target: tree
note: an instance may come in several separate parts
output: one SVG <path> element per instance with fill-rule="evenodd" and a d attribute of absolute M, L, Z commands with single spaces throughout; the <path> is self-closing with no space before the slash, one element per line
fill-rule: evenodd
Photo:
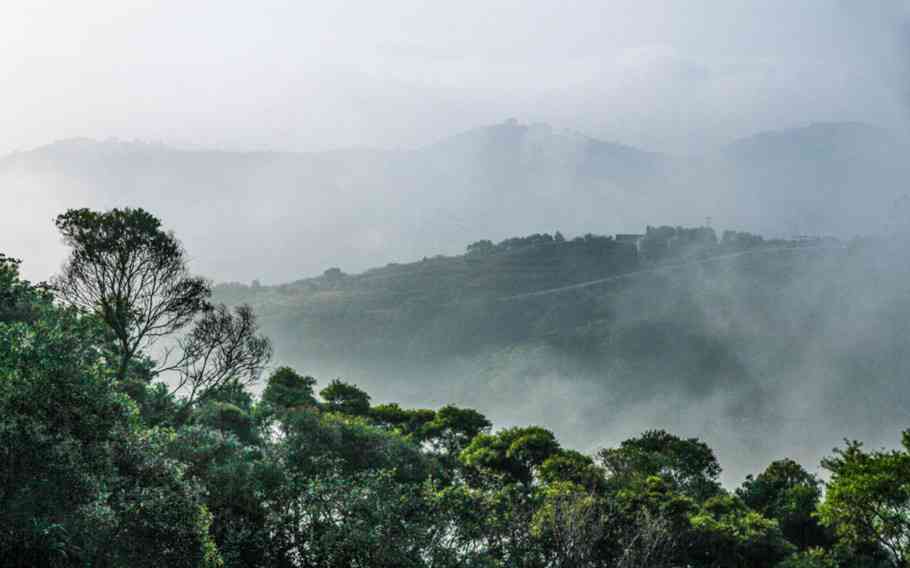
<path fill-rule="evenodd" d="M 820 524 L 815 514 L 821 495 L 821 482 L 813 475 L 808 473 L 800 464 L 789 458 L 773 462 L 761 473 L 756 477 L 750 475 L 736 493 L 748 507 L 770 519 L 777 521 L 784 535 L 789 541 L 803 550 L 814 547 L 823 547 L 831 544 L 831 538 Z"/>
<path fill-rule="evenodd" d="M 466 252 L 468 256 L 483 256 L 488 255 L 494 252 L 496 248 L 492 241 L 484 239 L 485 240 L 479 240 L 466 246 Z"/>
<path fill-rule="evenodd" d="M 221 433 L 200 425 L 196 424 L 179 429 L 168 436 L 164 451 L 167 457 L 184 465 L 186 477 L 204 488 L 207 508 L 213 515 L 211 532 L 225 561 L 226 566 L 235 567 L 267 566 L 272 534 L 276 529 L 270 525 L 270 513 L 273 507 L 279 507 L 274 501 L 284 496 L 286 479 L 282 466 L 268 446 L 258 447 L 245 444 L 230 433 Z"/>
<path fill-rule="evenodd" d="M 716 568 L 771 568 L 794 552 L 795 548 L 783 536 L 776 522 L 748 509 L 739 498 L 726 494 L 719 494 L 708 499 L 702 506 L 701 510 L 690 519 L 692 530 L 689 539 L 689 558 L 693 566 Z"/>
<path fill-rule="evenodd" d="M 400 483 L 392 472 L 381 470 L 350 473 L 327 462 L 320 467 L 318 475 L 302 477 L 292 476 L 286 486 L 287 494 L 276 503 L 272 525 L 275 529 L 270 555 L 278 556 L 289 566 L 307 566 L 331 568 L 419 568 L 433 566 L 458 565 L 441 563 L 447 555 L 440 554 L 445 543 L 440 541 L 445 527 L 440 525 L 438 516 L 424 495 L 421 485 Z"/>
<path fill-rule="evenodd" d="M 158 219 L 142 209 L 125 208 L 99 212 L 83 209 L 72 209 L 58 216 L 55 222 L 65 241 L 72 249 L 60 275 L 54 279 L 53 284 L 63 298 L 72 305 L 97 313 L 112 332 L 116 364 L 116 376 L 120 381 L 126 378 L 131 361 L 139 351 L 161 338 L 183 328 L 201 311 L 207 308 L 211 289 L 202 278 L 189 276 L 184 248 L 173 234 L 163 230 Z"/>
<path fill-rule="evenodd" d="M 551 559 L 550 565 L 557 567 L 578 568 L 605 566 L 609 555 L 606 544 L 611 526 L 615 520 L 603 497 L 589 492 L 583 488 L 570 482 L 555 482 L 544 488 L 542 504 L 535 513 L 532 523 L 532 531 L 535 536 L 543 541 Z M 638 566 L 654 566 L 654 564 L 644 563 Z"/>
<path fill-rule="evenodd" d="M 51 300 L 48 290 L 45 286 L 33 286 L 30 282 L 19 279 L 19 268 L 21 260 L 10 258 L 0 252 L 0 323 L 16 321 L 31 321 L 37 316 L 35 303 L 41 300 L 45 304 Z"/>
<path fill-rule="evenodd" d="M 56 306 L 45 294 L 19 279 L 11 264 L 0 269 L 7 273 L 0 283 L 0 297 L 15 289 L 23 303 L 31 304 L 22 316 L 0 323 L 0 463 L 0 545 L 5 566 L 97 565 L 102 566 L 218 566 L 218 553 L 208 535 L 210 516 L 196 487 L 186 481 L 178 464 L 163 458 L 159 435 L 142 431 L 135 403 L 117 389 L 104 357 L 106 327 L 98 318 L 77 308 Z"/>
<path fill-rule="evenodd" d="M 259 440 L 255 421 L 252 415 L 246 410 L 234 404 L 213 399 L 210 399 L 193 413 L 192 422 L 203 425 L 224 435 L 231 434 L 237 437 L 244 444 L 256 444 Z"/>
<path fill-rule="evenodd" d="M 302 411 L 289 414 L 286 418 L 285 428 L 286 434 L 280 442 L 281 450 L 284 454 L 285 467 L 297 475 L 310 476 L 316 475 L 327 461 L 349 473 L 383 469 L 395 472 L 396 477 L 403 481 L 422 481 L 427 478 L 433 464 L 429 458 L 421 453 L 418 446 L 405 437 L 372 424 L 362 417 L 333 413 L 321 413 Z"/>
<path fill-rule="evenodd" d="M 370 396 L 364 391 L 352 384 L 347 383 L 339 379 L 335 379 L 326 387 L 320 391 L 320 396 L 325 402 L 327 410 L 353 416 L 365 416 L 369 413 L 370 407 Z"/>
<path fill-rule="evenodd" d="M 604 473 L 601 468 L 595 465 L 592 458 L 575 450 L 561 449 L 546 459 L 539 468 L 539 477 L 546 483 L 568 482 L 592 491 L 602 492 L 604 488 Z"/>
<path fill-rule="evenodd" d="M 410 436 L 416 441 L 423 441 L 426 437 L 425 431 L 426 425 L 434 420 L 437 412 L 429 409 L 402 409 L 398 403 L 387 403 L 370 407 L 369 418 L 377 425 L 394 430 L 403 435 Z"/>
<path fill-rule="evenodd" d="M 474 549 L 480 551 L 482 560 L 472 565 L 503 567 L 520 566 L 529 568 L 546 566 L 546 542 L 534 528 L 534 514 L 541 509 L 543 495 L 539 490 L 521 483 L 517 483 L 505 477 L 488 477 L 480 487 L 466 489 L 463 494 L 469 498 L 464 504 L 472 508 L 469 512 L 463 512 L 459 520 L 461 525 L 455 529 L 462 533 L 458 539 L 471 542 Z"/>
<path fill-rule="evenodd" d="M 183 405 L 186 409 L 216 394 L 221 390 L 237 384 L 251 384 L 257 381 L 272 355 L 271 341 L 259 334 L 255 315 L 249 306 L 237 306 L 232 313 L 226 306 L 220 305 L 205 312 L 196 323 L 188 335 L 178 340 L 181 353 L 177 361 L 159 372 L 174 371 L 178 376 L 171 393 L 185 393 Z"/>
<path fill-rule="evenodd" d="M 648 565 L 662 568 L 672 566 L 694 566 L 685 545 L 693 539 L 691 519 L 698 509 L 694 500 L 675 491 L 667 480 L 657 476 L 652 476 L 645 478 L 633 477 L 622 487 L 608 487 L 607 496 L 616 517 L 608 538 L 613 544 L 613 550 L 609 551 L 610 557 L 616 559 L 615 566 L 625 568 Z"/>
<path fill-rule="evenodd" d="M 527 486 L 532 483 L 536 469 L 561 448 L 551 432 L 541 427 L 532 426 L 503 429 L 495 434 L 478 434 L 460 454 L 460 459 L 464 464 L 485 474 L 492 474 L 496 476 L 504 476 L 509 481 L 522 483 Z"/>
<path fill-rule="evenodd" d="M 314 388 L 316 381 L 313 377 L 300 375 L 290 367 L 283 366 L 275 370 L 268 378 L 267 385 L 262 394 L 262 401 L 271 406 L 273 410 L 286 411 L 303 407 L 315 407 L 317 403 L 314 394 Z"/>
<path fill-rule="evenodd" d="M 819 515 L 823 524 L 833 529 L 842 542 L 854 548 L 859 548 L 872 544 L 886 550 L 891 567 L 904 568 L 910 565 L 910 431 L 905 431 L 902 438 L 903 450 L 865 452 L 859 442 L 848 442 L 846 448 L 835 450 L 835 456 L 823 460 L 822 464 L 831 474 L 824 501 L 819 508 Z"/>
<path fill-rule="evenodd" d="M 637 511 L 632 515 L 631 522 L 627 523 L 623 529 L 617 531 L 620 537 L 618 541 L 620 549 L 616 563 L 616 568 L 635 568 L 647 566 L 651 568 L 667 568 L 672 565 L 679 545 L 680 533 L 673 525 L 670 519 L 663 515 L 645 508 Z"/>
<path fill-rule="evenodd" d="M 107 543 L 102 540 L 97 561 L 85 563 L 91 565 L 135 566 L 141 568 L 158 568 L 163 565 L 190 568 L 220 568 L 223 563 L 216 545 L 210 535 L 212 516 L 203 501 L 203 496 L 196 485 L 188 482 L 180 465 L 166 457 L 165 445 L 170 433 L 152 430 L 128 437 L 116 445 L 115 464 L 119 473 L 107 487 L 111 491 L 110 506 L 116 519 Z M 84 530 L 97 530 L 97 527 L 87 526 Z M 113 561 L 104 562 L 109 555 Z"/>
<path fill-rule="evenodd" d="M 438 410 L 433 418 L 420 429 L 420 436 L 432 443 L 437 451 L 441 451 L 451 456 L 457 456 L 478 434 L 490 432 L 491 423 L 485 416 L 473 409 L 461 408 L 451 405 L 446 405 Z"/>
<path fill-rule="evenodd" d="M 639 437 L 623 441 L 619 448 L 604 449 L 599 452 L 598 456 L 610 479 L 615 483 L 623 484 L 636 478 L 641 479 L 651 476 L 659 476 L 669 482 L 674 490 L 700 501 L 717 494 L 721 489 L 717 479 L 721 470 L 713 451 L 703 442 L 695 438 L 683 439 L 662 430 L 651 430 L 644 433 Z"/>

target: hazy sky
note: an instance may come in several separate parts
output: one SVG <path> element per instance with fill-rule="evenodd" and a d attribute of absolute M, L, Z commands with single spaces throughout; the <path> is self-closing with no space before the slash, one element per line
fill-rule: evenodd
<path fill-rule="evenodd" d="M 439 139 L 453 132 L 515 116 L 525 121 L 540 121 L 658 150 L 695 151 L 757 130 L 784 127 L 819 120 L 861 120 L 893 127 L 903 121 L 906 92 L 906 3 L 834 1 L 588 1 L 332 2 L 135 0 L 63 2 L 5 1 L 0 8 L 0 134 L 0 152 L 24 149 L 69 136 L 136 138 L 189 146 L 305 150 L 349 146 L 408 147 Z"/>

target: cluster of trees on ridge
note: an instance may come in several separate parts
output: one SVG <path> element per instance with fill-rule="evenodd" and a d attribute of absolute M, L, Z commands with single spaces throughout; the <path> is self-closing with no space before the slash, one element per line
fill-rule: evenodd
<path fill-rule="evenodd" d="M 899 450 L 868 451 L 853 441 L 821 463 L 831 476 L 826 484 L 791 459 L 778 460 L 731 492 L 719 484 L 720 465 L 706 443 L 653 430 L 590 456 L 565 447 L 545 428 L 533 426 L 494 430 L 488 418 L 468 408 L 410 409 L 394 404 L 373 404 L 367 392 L 338 379 L 316 392 L 316 380 L 285 366 L 267 372 L 272 350 L 249 309 L 210 305 L 208 282 L 188 274 L 183 248 L 153 215 L 138 209 L 105 211 L 71 210 L 57 218 L 57 225 L 73 252 L 60 275 L 48 285 L 31 283 L 19 277 L 19 261 L 0 255 L 0 507 L 0 560 L 10 566 L 600 567 L 905 567 L 910 565 L 910 432 Z M 259 397 L 247 388 L 269 372 Z"/>
<path fill-rule="evenodd" d="M 719 240 L 713 228 L 707 226 L 695 227 L 665 226 L 647 226 L 644 235 L 619 235 L 615 237 L 590 233 L 567 240 L 558 230 L 554 234 L 544 233 L 537 233 L 523 237 L 512 237 L 494 244 L 491 240 L 480 240 L 468 245 L 465 254 L 473 256 L 508 252 L 525 248 L 572 243 L 606 248 L 627 245 L 635 246 L 643 260 L 655 261 L 674 256 L 681 256 L 694 250 L 717 249 L 726 251 L 735 250 L 743 250 L 766 244 L 763 237 L 746 232 L 725 230 Z M 774 240 L 770 244 L 792 243 L 792 241 Z"/>

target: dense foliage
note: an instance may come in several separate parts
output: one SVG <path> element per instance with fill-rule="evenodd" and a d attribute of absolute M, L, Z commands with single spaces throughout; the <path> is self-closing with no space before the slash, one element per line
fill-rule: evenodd
<path fill-rule="evenodd" d="M 538 425 L 494 430 L 489 420 L 476 410 L 449 405 L 436 409 L 409 409 L 394 403 L 375 404 L 367 392 L 338 378 L 316 393 L 317 381 L 286 366 L 271 371 L 258 397 L 248 387 L 258 379 L 271 352 L 249 309 L 236 311 L 204 305 L 178 313 L 172 345 L 184 346 L 183 362 L 203 368 L 164 367 L 153 352 L 136 348 L 136 323 L 118 319 L 138 317 L 124 296 L 112 312 L 99 294 L 96 306 L 21 279 L 17 261 L 0 255 L 0 557 L 5 566 L 39 566 L 518 567 L 906 567 L 910 553 L 910 431 L 899 450 L 867 452 L 855 441 L 823 463 L 832 476 L 827 486 L 792 459 L 778 460 L 731 492 L 718 483 L 721 466 L 705 442 L 654 429 L 590 456 L 562 446 L 552 432 Z M 138 222 L 150 242 L 172 243 L 162 254 L 183 254 L 146 212 L 79 213 L 61 216 L 64 229 L 83 217 L 93 224 Z M 101 261 L 78 250 L 68 269 L 92 273 L 91 263 L 130 257 L 124 244 L 109 236 L 92 244 Z M 191 279 L 200 297 L 207 297 L 204 281 Z M 204 358 L 218 359 L 212 369 Z"/>

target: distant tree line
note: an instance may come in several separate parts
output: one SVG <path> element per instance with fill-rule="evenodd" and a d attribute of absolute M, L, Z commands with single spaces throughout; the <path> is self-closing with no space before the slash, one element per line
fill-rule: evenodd
<path fill-rule="evenodd" d="M 547 233 L 509 238 L 496 243 L 489 240 L 480 240 L 468 245 L 466 251 L 467 255 L 485 255 L 512 251 L 552 244 L 571 243 L 582 243 L 605 247 L 612 246 L 635 245 L 643 258 L 656 261 L 676 256 L 684 256 L 695 251 L 742 250 L 767 244 L 762 236 L 750 233 L 725 229 L 720 240 L 712 227 L 647 226 L 645 234 L 640 236 L 637 241 L 631 239 L 620 241 L 611 236 L 588 233 L 568 240 L 558 231 L 552 235 Z M 637 235 L 624 235 L 629 238 Z"/>
<path fill-rule="evenodd" d="M 561 232 L 557 231 L 553 234 L 545 233 L 537 233 L 522 237 L 513 237 L 505 239 L 495 244 L 489 240 L 480 240 L 467 245 L 466 251 L 468 255 L 482 255 L 520 250 L 533 247 L 555 244 L 571 243 L 575 244 L 582 243 L 604 246 L 610 246 L 618 244 L 612 236 L 598 235 L 587 233 L 583 236 L 579 236 L 567 241 Z"/>
<path fill-rule="evenodd" d="M 910 563 L 910 431 L 897 450 L 869 451 L 852 441 L 821 463 L 831 477 L 826 484 L 789 458 L 776 461 L 732 491 L 718 483 L 721 468 L 710 446 L 657 429 L 588 455 L 562 446 L 552 432 L 538 425 L 497 429 L 478 411 L 451 405 L 435 409 L 404 408 L 394 403 L 377 404 L 359 387 L 338 378 L 317 391 L 317 380 L 287 367 L 268 369 L 272 346 L 259 332 L 253 311 L 209 304 L 209 283 L 189 275 L 180 243 L 150 213 L 135 208 L 103 212 L 69 210 L 57 222 L 72 250 L 62 274 L 49 285 L 22 280 L 18 261 L 0 254 L 0 557 L 6 566 L 544 567 L 778 567 L 782 568 L 905 567 Z M 248 388 L 268 374 L 259 397 Z M 704 232 L 683 233 L 698 243 Z"/>

